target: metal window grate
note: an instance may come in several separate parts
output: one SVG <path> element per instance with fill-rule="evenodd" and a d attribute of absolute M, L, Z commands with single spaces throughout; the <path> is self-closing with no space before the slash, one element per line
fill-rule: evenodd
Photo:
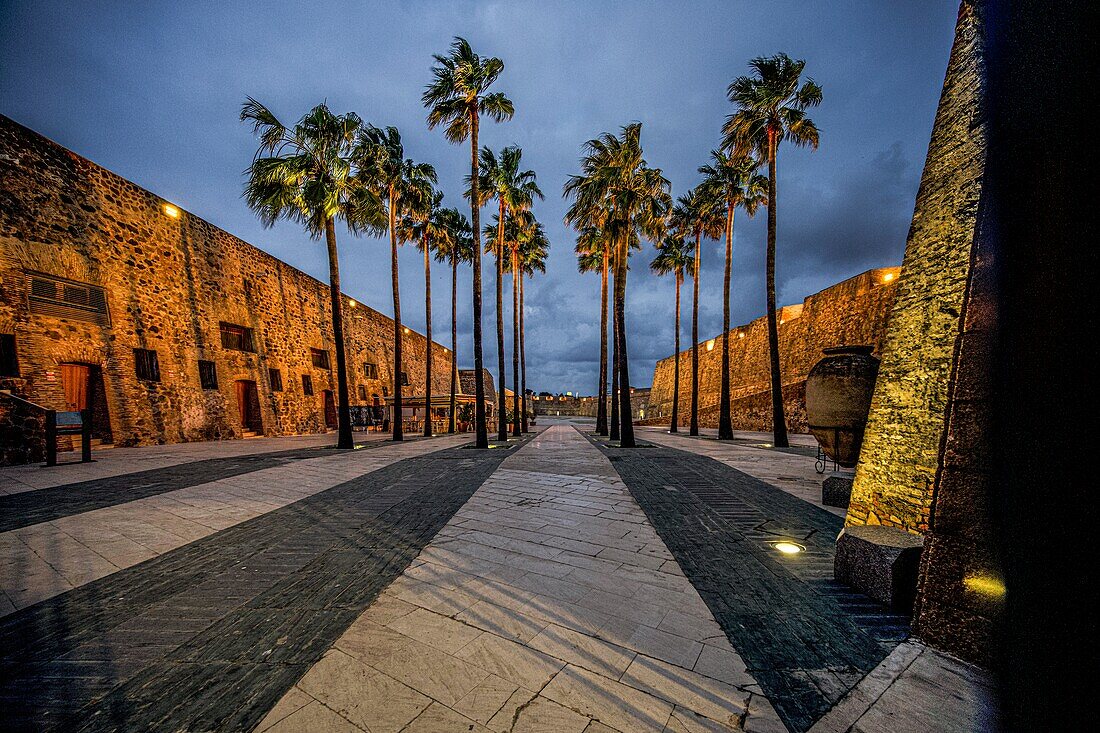
<path fill-rule="evenodd" d="M 103 326 L 110 326 L 110 319 L 105 290 L 98 286 L 49 275 L 44 273 L 30 272 L 28 276 L 28 299 L 31 313 L 67 319 L 84 321 Z"/>
<path fill-rule="evenodd" d="M 269 374 L 269 379 L 270 387 L 273 392 L 278 392 L 283 391 L 283 384 L 280 370 L 275 368 L 271 368 L 268 370 Z"/>
<path fill-rule="evenodd" d="M 312 363 L 314 367 L 325 369 L 330 369 L 330 363 L 329 354 L 326 350 L 311 348 L 310 350 Z"/>
<path fill-rule="evenodd" d="M 221 337 L 222 347 L 229 350 L 234 350 L 248 352 L 255 352 L 252 329 L 242 326 L 225 322 L 220 322 L 219 327 Z"/>
<path fill-rule="evenodd" d="M 198 364 L 201 387 L 205 390 L 216 390 L 218 386 L 217 374 L 215 362 L 203 360 L 199 360 Z"/>
<path fill-rule="evenodd" d="M 303 393 L 308 396 L 310 396 L 314 394 L 313 384 L 311 376 L 303 373 L 302 378 Z"/>
<path fill-rule="evenodd" d="M 135 370 L 136 375 L 139 379 L 156 382 L 160 381 L 159 363 L 156 350 L 134 348 Z"/>

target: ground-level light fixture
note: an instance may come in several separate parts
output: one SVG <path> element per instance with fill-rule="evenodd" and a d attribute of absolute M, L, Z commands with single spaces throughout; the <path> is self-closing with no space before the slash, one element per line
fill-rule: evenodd
<path fill-rule="evenodd" d="M 782 540 L 772 543 L 772 546 L 781 553 L 787 555 L 796 555 L 805 551 L 805 547 L 797 543 L 787 540 Z"/>
<path fill-rule="evenodd" d="M 167 203 L 163 205 L 163 210 L 166 215 L 172 218 L 178 218 L 180 214 L 180 210 L 176 206 Z"/>

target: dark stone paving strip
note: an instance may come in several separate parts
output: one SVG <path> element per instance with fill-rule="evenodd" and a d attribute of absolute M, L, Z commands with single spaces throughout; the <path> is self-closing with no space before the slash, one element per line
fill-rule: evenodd
<path fill-rule="evenodd" d="M 115 476 L 27 491 L 0 497 L 0 533 L 36 524 L 144 498 L 217 480 L 241 475 L 281 465 L 289 461 L 322 457 L 336 453 L 334 449 L 323 447 L 310 447 L 274 452 L 201 460 Z M 387 445 L 386 440 L 361 444 L 360 449 Z"/>
<path fill-rule="evenodd" d="M 725 632 L 789 728 L 804 732 L 909 634 L 906 620 L 832 580 L 834 542 L 844 520 L 711 458 L 650 444 L 634 449 L 612 448 L 593 440 L 607 456 Z M 793 539 L 807 549 L 797 556 L 782 556 L 769 543 L 781 538 Z"/>
<path fill-rule="evenodd" d="M 0 706 L 5 730 L 103 731 L 108 730 L 250 730 L 369 604 L 408 564 L 512 451 L 473 451 L 455 448 L 401 461 L 13 614 L 0 622 Z"/>

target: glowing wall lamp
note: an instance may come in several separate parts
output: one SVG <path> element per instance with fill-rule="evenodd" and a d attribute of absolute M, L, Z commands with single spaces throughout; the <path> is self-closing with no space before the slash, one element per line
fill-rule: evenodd
<path fill-rule="evenodd" d="M 889 282 L 890 282 L 895 279 L 895 274 L 893 273 L 886 273 L 882 278 L 884 283 Z"/>
<path fill-rule="evenodd" d="M 163 207 L 164 213 L 171 218 L 178 218 L 180 215 L 180 210 L 175 206 L 171 204 L 166 203 Z"/>
<path fill-rule="evenodd" d="M 716 340 L 712 339 L 707 342 L 707 343 L 706 347 L 708 352 L 712 350 L 713 350 Z"/>

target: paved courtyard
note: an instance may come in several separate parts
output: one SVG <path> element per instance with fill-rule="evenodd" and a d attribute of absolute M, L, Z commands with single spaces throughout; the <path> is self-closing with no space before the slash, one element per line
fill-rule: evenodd
<path fill-rule="evenodd" d="M 464 435 L 394 444 L 371 435 L 358 451 L 327 450 L 325 436 L 111 451 L 93 465 L 0 471 L 0 712 L 5 730 L 496 731 L 901 731 L 913 699 L 938 699 L 945 715 L 916 721 L 912 730 L 980 730 L 990 724 L 988 679 L 908 639 L 907 622 L 831 581 L 832 543 L 843 519 L 812 500 L 813 454 L 757 447 L 754 435 L 729 444 L 641 430 L 642 447 L 625 451 L 595 439 L 584 426 L 554 422 L 506 448 L 471 451 Z M 802 543 L 807 551 L 790 559 L 770 545 L 782 536 Z"/>

